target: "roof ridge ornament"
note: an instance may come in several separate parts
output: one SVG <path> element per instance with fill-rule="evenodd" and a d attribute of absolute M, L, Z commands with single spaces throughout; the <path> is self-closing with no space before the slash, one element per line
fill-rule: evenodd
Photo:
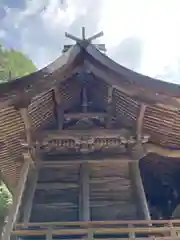
<path fill-rule="evenodd" d="M 66 32 L 65 31 L 65 36 L 70 39 L 76 42 L 77 43 L 87 42 L 90 43 L 94 40 L 104 35 L 103 31 L 100 32 L 88 38 L 86 38 L 85 29 L 85 27 L 82 27 L 82 38 L 79 38 L 73 35 Z M 93 45 L 101 51 L 106 52 L 105 44 L 91 44 Z M 71 47 L 73 46 L 71 45 L 64 45 L 63 53 L 64 52 L 65 52 Z"/>

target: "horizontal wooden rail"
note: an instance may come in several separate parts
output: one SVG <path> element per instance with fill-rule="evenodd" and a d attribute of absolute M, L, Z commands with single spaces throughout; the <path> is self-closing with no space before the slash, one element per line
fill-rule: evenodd
<path fill-rule="evenodd" d="M 28 223 L 20 223 L 16 224 L 16 227 L 22 227 L 41 226 L 79 226 L 88 227 L 97 226 L 97 227 L 101 225 L 105 226 L 112 225 L 126 225 L 128 226 L 129 224 L 134 225 L 140 225 L 159 224 L 166 225 L 173 224 L 171 225 L 178 224 L 180 227 L 180 219 L 174 219 L 172 220 L 130 220 L 126 221 L 122 220 L 110 221 L 82 221 L 64 222 L 50 222 L 36 223 L 32 222 Z"/>
<path fill-rule="evenodd" d="M 68 237 L 72 239 L 75 237 L 81 239 L 88 238 L 90 233 L 92 239 L 96 239 L 98 235 L 99 240 L 105 240 L 107 234 L 107 239 L 144 239 L 173 240 L 180 239 L 178 235 L 180 232 L 180 220 L 156 220 L 148 221 L 140 220 L 138 221 L 107 221 L 71 222 L 56 222 L 34 223 L 21 223 L 16 225 L 12 233 L 12 235 L 20 237 L 33 236 L 31 237 L 45 236 L 47 240 L 51 236 L 59 236 L 63 239 Z M 128 238 L 121 238 L 121 236 L 124 237 L 124 234 Z"/>

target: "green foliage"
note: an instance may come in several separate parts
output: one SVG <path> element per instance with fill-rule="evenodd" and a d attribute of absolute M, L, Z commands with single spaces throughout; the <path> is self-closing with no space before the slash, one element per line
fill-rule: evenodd
<path fill-rule="evenodd" d="M 11 50 L 7 50 L 2 47 L 2 45 L 0 45 L 0 82 L 9 81 L 7 80 L 18 78 L 36 71 L 36 68 L 31 60 L 26 57 L 21 53 L 17 51 Z"/>
<path fill-rule="evenodd" d="M 9 207 L 12 202 L 12 197 L 10 193 L 6 187 L 3 183 L 1 183 L 0 188 L 0 225 L 2 225 L 3 224 L 8 211 Z"/>

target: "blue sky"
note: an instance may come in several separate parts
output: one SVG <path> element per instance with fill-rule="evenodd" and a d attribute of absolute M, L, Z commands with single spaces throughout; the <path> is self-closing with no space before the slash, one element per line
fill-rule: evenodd
<path fill-rule="evenodd" d="M 81 27 L 85 25 L 88 36 L 102 30 L 104 31 L 104 36 L 99 41 L 106 44 L 108 50 L 107 54 L 121 64 L 134 70 L 153 77 L 160 77 L 166 80 L 180 83 L 180 35 L 179 31 L 180 19 L 180 0 L 79 0 L 1 0 L 0 5 L 0 41 L 9 48 L 17 49 L 28 55 L 39 68 L 43 67 L 52 61 L 60 55 L 64 44 L 70 43 L 70 41 L 64 37 L 64 32 L 66 31 L 78 36 L 80 35 Z"/>

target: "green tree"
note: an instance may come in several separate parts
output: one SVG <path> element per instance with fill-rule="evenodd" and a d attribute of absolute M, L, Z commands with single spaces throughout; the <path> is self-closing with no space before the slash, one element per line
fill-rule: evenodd
<path fill-rule="evenodd" d="M 23 77 L 21 76 L 27 75 L 37 70 L 36 69 L 36 68 L 32 61 L 25 56 L 20 52 L 12 50 L 6 50 L 1 44 L 0 47 L 0 82 L 2 82 L 12 80 L 16 78 Z"/>
<path fill-rule="evenodd" d="M 5 218 L 7 215 L 10 204 L 11 206 L 12 201 L 12 197 L 6 186 L 1 181 L 0 190 L 0 234 L 2 229 L 2 228 L 4 224 Z"/>

